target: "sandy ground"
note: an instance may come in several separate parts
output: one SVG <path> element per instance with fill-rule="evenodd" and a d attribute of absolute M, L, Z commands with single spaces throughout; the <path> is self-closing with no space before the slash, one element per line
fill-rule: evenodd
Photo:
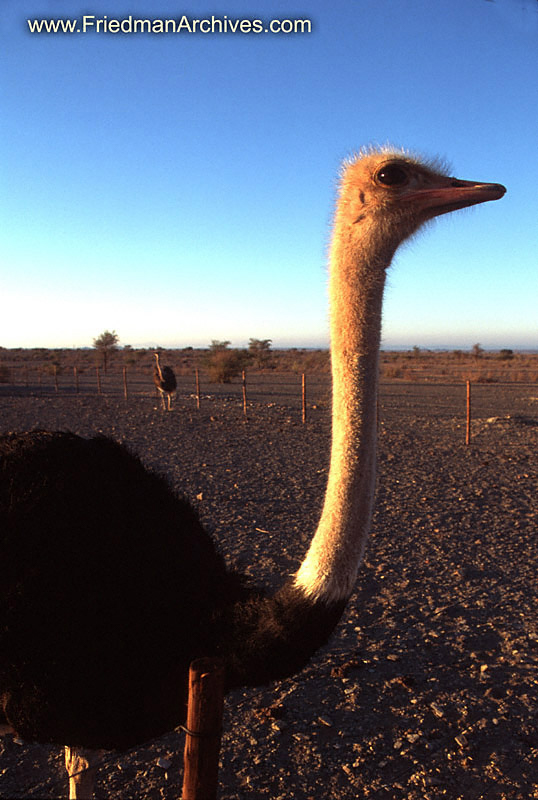
<path fill-rule="evenodd" d="M 220 772 L 221 800 L 293 799 L 449 800 L 527 800 L 538 797 L 538 637 L 537 512 L 538 390 L 522 392 L 515 415 L 475 419 L 471 447 L 465 447 L 461 415 L 417 413 L 402 389 L 391 393 L 379 424 L 379 478 L 372 537 L 354 595 L 333 638 L 298 677 L 260 689 L 234 692 L 227 697 Z M 197 500 L 203 517 L 229 560 L 263 583 L 276 587 L 298 564 L 318 519 L 327 473 L 330 416 L 325 404 L 311 411 L 307 426 L 301 425 L 299 410 L 276 404 L 251 406 L 247 425 L 236 402 L 219 396 L 195 412 L 191 398 L 180 399 L 172 413 L 162 413 L 152 397 L 135 398 L 127 404 L 113 397 L 0 396 L 1 432 L 31 428 L 68 429 L 85 435 L 101 431 L 129 444 L 151 466 L 168 474 L 175 486 Z M 180 798 L 184 734 L 174 732 L 128 753 L 108 753 L 98 775 L 96 798 Z M 62 748 L 22 743 L 6 735 L 0 743 L 0 798 L 47 798 L 67 796 Z"/>

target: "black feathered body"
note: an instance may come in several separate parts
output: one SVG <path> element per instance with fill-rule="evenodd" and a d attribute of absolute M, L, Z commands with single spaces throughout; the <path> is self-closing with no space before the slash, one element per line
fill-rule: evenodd
<path fill-rule="evenodd" d="M 94 748 L 126 748 L 172 729 L 186 718 L 188 664 L 197 656 L 220 655 L 225 659 L 227 687 L 263 683 L 297 672 L 328 636 L 344 605 L 329 607 L 308 603 L 296 589 L 287 585 L 273 599 L 248 586 L 225 565 L 189 502 L 173 492 L 165 479 L 149 471 L 126 448 L 103 437 L 84 439 L 69 433 L 32 433 L 0 437 L 0 689 L 5 716 L 23 739 Z"/>
<path fill-rule="evenodd" d="M 154 382 L 157 389 L 162 392 L 167 393 L 172 393 L 176 391 L 177 385 L 176 377 L 172 369 L 168 366 L 161 367 L 155 366 L 154 369 Z"/>

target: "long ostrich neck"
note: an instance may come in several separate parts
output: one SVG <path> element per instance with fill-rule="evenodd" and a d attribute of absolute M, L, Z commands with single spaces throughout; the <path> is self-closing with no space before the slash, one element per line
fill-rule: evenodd
<path fill-rule="evenodd" d="M 395 248 L 388 245 L 365 222 L 363 235 L 357 236 L 356 223 L 345 219 L 343 212 L 336 219 L 330 263 L 331 348 L 333 388 L 332 437 L 330 468 L 324 505 L 319 524 L 306 557 L 296 576 L 296 584 L 311 599 L 330 603 L 344 600 L 351 594 L 369 532 L 375 486 L 376 440 L 376 413 L 381 314 L 386 265 L 390 263 Z"/>
<path fill-rule="evenodd" d="M 156 365 L 158 372 L 160 380 L 163 381 L 163 376 L 158 355 L 156 355 Z"/>
<path fill-rule="evenodd" d="M 262 683 L 296 673 L 307 663 L 308 659 L 328 638 L 338 621 L 352 591 L 369 532 L 375 482 L 377 372 L 385 268 L 389 263 L 394 249 L 382 244 L 378 232 L 367 224 L 358 229 L 353 221 L 348 222 L 340 211 L 336 218 L 331 257 L 330 286 L 333 389 L 333 423 L 330 471 L 322 515 L 308 552 L 296 575 L 275 594 L 245 607 L 240 603 L 232 608 L 230 626 L 221 643 L 227 659 L 228 686 Z"/>

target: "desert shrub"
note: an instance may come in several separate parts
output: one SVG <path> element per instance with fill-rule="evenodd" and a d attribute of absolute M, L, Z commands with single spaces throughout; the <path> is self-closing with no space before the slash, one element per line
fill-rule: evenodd
<path fill-rule="evenodd" d="M 511 349 L 500 349 L 498 357 L 502 360 L 509 360 L 513 359 L 514 355 L 513 350 Z"/>
<path fill-rule="evenodd" d="M 271 339 L 261 340 L 250 337 L 248 351 L 249 349 L 249 355 L 257 369 L 263 369 L 271 366 L 271 345 L 272 341 Z"/>
<path fill-rule="evenodd" d="M 63 370 L 62 365 L 57 360 L 52 363 L 45 364 L 43 367 L 43 372 L 50 375 L 54 375 L 54 374 L 58 375 L 62 374 Z"/>
<path fill-rule="evenodd" d="M 401 367 L 395 366 L 388 367 L 384 367 L 382 372 L 383 376 L 388 379 L 400 379 L 403 377 L 404 371 Z"/>
<path fill-rule="evenodd" d="M 211 354 L 217 352 L 224 350 L 228 350 L 231 343 L 229 340 L 212 340 L 209 349 Z"/>
<path fill-rule="evenodd" d="M 213 348 L 208 355 L 207 362 L 207 368 L 210 380 L 216 383 L 228 383 L 235 377 L 241 374 L 248 359 L 248 354 L 245 350 L 231 349 L 227 347 Z"/>
<path fill-rule="evenodd" d="M 515 382 L 524 383 L 538 383 L 538 372 L 529 370 L 519 370 L 514 372 L 511 379 Z"/>
<path fill-rule="evenodd" d="M 312 350 L 293 348 L 290 352 L 290 359 L 288 363 L 288 368 L 293 372 L 297 374 L 308 373 L 322 374 L 330 372 L 330 357 L 328 351 L 319 349 Z"/>

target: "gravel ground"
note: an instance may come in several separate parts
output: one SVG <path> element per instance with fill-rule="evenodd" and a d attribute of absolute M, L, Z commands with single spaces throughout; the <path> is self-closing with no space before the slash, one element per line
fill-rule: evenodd
<path fill-rule="evenodd" d="M 372 536 L 354 595 L 332 640 L 299 676 L 262 689 L 234 692 L 227 696 L 220 770 L 221 800 L 248 800 L 256 798 L 410 800 L 502 800 L 538 798 L 538 739 L 537 506 L 538 401 L 527 392 L 524 413 L 475 421 L 471 447 L 464 446 L 462 419 L 446 416 L 381 414 L 379 429 L 379 480 Z M 111 397 L 9 397 L 0 398 L 1 432 L 33 428 L 68 429 L 85 435 L 100 431 L 125 442 L 199 504 L 203 517 L 228 559 L 263 583 L 276 587 L 298 564 L 316 524 L 323 497 L 328 462 L 329 416 L 326 404 L 312 410 L 304 427 L 297 411 L 277 404 L 252 406 L 246 425 L 234 400 L 205 400 L 199 413 L 190 399 L 179 400 L 172 414 L 162 413 L 154 398 L 136 398 L 127 404 Z M 180 798 L 184 735 L 172 733 L 128 753 L 108 754 L 98 776 L 96 798 Z M 61 748 L 21 743 L 6 735 L 0 743 L 0 798 L 48 798 L 68 795 Z"/>

